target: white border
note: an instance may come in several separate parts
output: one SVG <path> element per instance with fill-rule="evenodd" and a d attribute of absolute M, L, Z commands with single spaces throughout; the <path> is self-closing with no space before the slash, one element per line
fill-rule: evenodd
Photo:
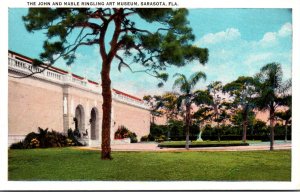
<path fill-rule="evenodd" d="M 5 0 L 1 2 L 0 9 L 1 15 L 0 22 L 1 20 L 0 52 L 1 56 L 0 73 L 1 90 L 0 95 L 0 126 L 1 130 L 0 139 L 0 152 L 1 156 L 0 161 L 0 190 L 35 190 L 39 189 L 52 190 L 85 190 L 89 189 L 108 190 L 122 190 L 126 189 L 137 190 L 210 190 L 224 190 L 228 189 L 243 190 L 281 190 L 300 189 L 300 172 L 299 157 L 300 147 L 299 143 L 300 127 L 300 119 L 295 117 L 300 117 L 299 110 L 299 101 L 297 101 L 300 96 L 299 86 L 300 84 L 299 80 L 300 64 L 299 60 L 300 24 L 300 12 L 299 1 L 295 0 L 206 0 L 169 0 L 177 3 L 180 7 L 193 8 L 293 8 L 293 67 L 293 114 L 292 159 L 292 182 L 203 182 L 128 182 L 53 182 L 19 182 L 7 181 L 7 137 L 8 133 L 7 100 L 7 67 L 8 33 L 8 7 L 27 7 L 27 0 Z M 101 1 L 90 0 L 89 2 L 93 1 L 97 2 Z M 29 2 L 40 2 L 35 0 Z M 128 2 L 135 0 L 125 0 Z M 66 0 L 70 2 L 73 0 Z"/>
<path fill-rule="evenodd" d="M 190 1 L 182 0 L 90 0 L 86 2 L 113 2 L 111 1 L 120 2 L 139 2 L 139 3 L 139 5 L 133 7 L 152 7 L 150 6 L 143 6 L 140 2 L 165 2 L 168 6 L 159 6 L 162 7 L 173 7 L 167 3 L 171 2 L 176 2 L 178 6 L 172 6 L 178 8 L 178 7 L 193 8 L 291 8 L 296 6 L 297 0 L 254 0 L 248 1 L 250 0 L 226 0 L 226 2 L 223 0 L 188 0 Z M 7 7 L 28 7 L 27 2 L 34 2 L 37 4 L 33 7 L 50 7 L 48 6 L 39 6 L 38 3 L 41 2 L 45 3 L 46 2 L 81 2 L 81 0 L 40 0 L 42 1 L 36 0 L 23 0 L 13 1 L 5 0 Z M 105 4 L 103 7 L 117 7 L 115 6 L 110 6 Z M 71 7 L 62 5 L 58 7 Z M 78 6 L 81 7 L 90 7 L 88 6 Z M 157 6 L 152 6 L 153 8 L 157 8 Z"/>

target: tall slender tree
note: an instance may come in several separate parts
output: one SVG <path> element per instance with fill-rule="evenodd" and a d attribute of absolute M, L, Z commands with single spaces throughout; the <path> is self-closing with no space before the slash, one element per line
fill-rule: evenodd
<path fill-rule="evenodd" d="M 269 110 L 270 130 L 270 150 L 274 150 L 274 132 L 275 116 L 275 112 L 278 107 L 284 104 L 284 100 L 285 94 L 289 93 L 291 86 L 291 81 L 289 80 L 285 82 L 282 81 L 283 75 L 281 64 L 277 63 L 269 63 L 264 66 L 260 69 L 260 73 L 257 74 L 256 77 L 258 81 L 257 86 L 257 90 L 258 96 L 256 100 L 256 104 L 259 110 Z"/>
<path fill-rule="evenodd" d="M 282 120 L 283 122 L 284 120 L 285 134 L 285 142 L 287 142 L 288 128 L 288 124 L 291 123 L 292 113 L 292 105 L 291 107 L 292 96 L 290 95 L 287 96 L 282 99 L 284 100 L 283 103 L 284 106 L 288 108 L 285 111 L 275 112 L 275 117 L 276 117 Z"/>
<path fill-rule="evenodd" d="M 193 74 L 192 74 L 190 78 L 188 80 L 185 75 L 178 73 L 177 73 L 173 76 L 178 78 L 174 81 L 173 88 L 179 88 L 179 89 L 182 94 L 179 96 L 178 101 L 178 106 L 180 106 L 184 103 L 185 109 L 185 125 L 186 141 L 185 148 L 189 150 L 189 130 L 191 123 L 191 106 L 194 101 L 196 95 L 193 91 L 193 90 L 196 85 L 201 79 L 206 80 L 206 76 L 205 73 L 201 72 L 197 72 Z"/>
<path fill-rule="evenodd" d="M 254 98 L 256 94 L 255 91 L 255 86 L 254 79 L 251 77 L 246 77 L 242 76 L 238 78 L 238 79 L 227 84 L 223 87 L 223 92 L 225 92 L 229 93 L 232 98 L 233 96 L 233 100 L 232 104 L 237 108 L 240 108 L 240 110 L 242 117 L 243 121 L 242 125 L 243 129 L 243 135 L 242 140 L 245 144 L 247 136 L 247 126 L 249 113 L 254 109 L 255 105 Z"/>
<path fill-rule="evenodd" d="M 217 123 L 217 126 L 216 126 L 218 134 L 218 141 L 220 141 L 220 124 L 223 119 L 220 116 L 221 112 L 220 110 L 222 106 L 222 96 L 221 98 L 222 92 L 222 86 L 223 88 L 222 82 L 218 81 L 215 81 L 211 83 L 207 86 L 207 88 L 211 95 L 213 99 L 212 105 L 213 109 L 213 121 Z"/>
<path fill-rule="evenodd" d="M 199 125 L 199 134 L 197 140 L 202 141 L 202 139 L 201 135 L 205 128 L 206 127 L 201 125 L 204 125 L 205 121 L 211 120 L 212 115 L 211 110 L 212 112 L 212 108 L 211 106 L 213 102 L 213 99 L 208 90 L 198 90 L 194 93 L 195 95 L 194 102 L 197 106 L 198 107 L 197 111 L 193 114 L 192 118 L 195 119 L 195 123 Z"/>
<path fill-rule="evenodd" d="M 41 9 L 37 8 L 31 8 L 26 16 L 23 17 L 26 28 L 29 32 L 42 31 L 46 33 L 47 39 L 44 43 L 44 52 L 39 55 L 42 62 L 48 61 L 52 64 L 59 58 L 65 59 L 67 64 L 72 64 L 76 58 L 76 52 L 80 46 L 98 46 L 101 59 L 101 80 L 103 101 L 102 110 L 103 109 L 101 159 L 111 159 L 110 135 L 112 98 L 110 72 L 113 60 L 117 61 L 119 71 L 122 67 L 126 67 L 133 71 L 131 63 L 138 63 L 144 68 L 143 72 L 147 73 L 163 80 L 159 85 L 161 86 L 164 80 L 167 80 L 168 74 L 161 72 L 171 65 L 182 66 L 188 63 L 196 60 L 203 64 L 207 62 L 208 58 L 208 50 L 197 47 L 192 44 L 194 37 L 187 18 L 188 11 L 185 9 L 147 9 L 125 8 L 46 8 Z M 136 20 L 138 18 L 150 24 L 146 27 Z M 132 59 L 126 59 L 126 56 Z M 124 57 L 120 54 L 123 53 Z"/>

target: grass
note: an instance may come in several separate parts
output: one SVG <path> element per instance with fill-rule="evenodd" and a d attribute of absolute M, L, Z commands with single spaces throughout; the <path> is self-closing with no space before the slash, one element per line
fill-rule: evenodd
<path fill-rule="evenodd" d="M 241 141 L 192 141 L 189 146 L 192 148 L 193 147 L 213 147 L 230 146 L 240 146 L 249 145 L 248 143 L 244 143 Z M 168 141 L 161 143 L 158 145 L 159 147 L 174 148 L 184 148 L 185 146 L 186 141 Z"/>
<path fill-rule="evenodd" d="M 70 180 L 137 181 L 180 181 L 184 180 L 195 181 L 291 181 L 291 150 L 273 151 L 224 152 L 121 152 L 113 152 L 112 155 L 114 159 L 110 161 L 101 161 L 99 151 L 86 150 L 82 150 L 71 148 L 53 148 L 51 149 L 9 150 L 9 157 L 8 180 L 57 180 L 61 181 Z"/>

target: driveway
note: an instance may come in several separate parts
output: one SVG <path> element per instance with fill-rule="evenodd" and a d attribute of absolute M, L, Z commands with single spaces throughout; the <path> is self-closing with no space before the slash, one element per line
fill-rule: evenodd
<path fill-rule="evenodd" d="M 158 143 L 132 143 L 130 144 L 117 144 L 111 145 L 112 152 L 113 151 L 152 151 L 156 152 L 175 151 L 187 151 L 183 148 L 161 148 L 157 147 Z M 248 146 L 238 146 L 218 147 L 210 147 L 194 148 L 190 148 L 189 151 L 242 151 L 263 150 L 269 150 L 270 146 L 269 147 L 270 143 L 268 142 L 254 142 L 256 143 L 252 143 Z M 275 141 L 274 149 L 276 150 L 291 149 L 291 142 L 277 141 Z M 98 149 L 100 148 L 95 148 L 83 147 L 86 149 Z"/>

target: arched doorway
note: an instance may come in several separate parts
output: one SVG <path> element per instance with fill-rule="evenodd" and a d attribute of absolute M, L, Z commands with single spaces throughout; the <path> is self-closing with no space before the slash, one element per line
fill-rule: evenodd
<path fill-rule="evenodd" d="M 91 140 L 98 140 L 99 138 L 99 125 L 98 120 L 99 122 L 98 118 L 99 120 L 98 116 L 98 112 L 97 108 L 94 107 L 93 109 L 92 107 L 90 120 L 91 132 Z"/>
<path fill-rule="evenodd" d="M 84 110 L 82 105 L 78 105 L 75 110 L 75 116 L 74 120 L 75 126 L 75 130 L 78 130 L 79 133 L 81 133 L 85 131 L 85 119 Z"/>

